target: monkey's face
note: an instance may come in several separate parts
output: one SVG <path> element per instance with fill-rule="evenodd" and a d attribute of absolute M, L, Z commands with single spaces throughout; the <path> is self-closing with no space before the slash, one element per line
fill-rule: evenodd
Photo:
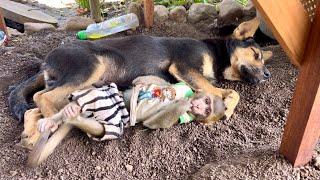
<path fill-rule="evenodd" d="M 224 116 L 225 110 L 225 106 L 223 101 L 220 97 L 209 95 L 211 94 L 205 93 L 197 93 L 193 98 L 190 103 L 191 103 L 191 111 L 193 115 L 195 115 L 197 120 L 200 121 L 207 123 L 211 123 L 220 119 Z"/>
<path fill-rule="evenodd" d="M 195 98 L 190 101 L 192 102 L 190 102 L 192 106 L 191 105 L 191 110 L 194 115 L 200 116 L 205 118 L 209 116 L 211 114 L 212 110 L 211 103 L 212 105 L 212 98 L 211 100 L 210 96 L 202 95 L 204 96 L 195 97 Z"/>

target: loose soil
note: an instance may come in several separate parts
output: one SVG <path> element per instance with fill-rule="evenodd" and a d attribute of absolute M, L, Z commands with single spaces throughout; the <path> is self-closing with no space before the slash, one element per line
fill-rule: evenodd
<path fill-rule="evenodd" d="M 148 130 L 140 126 L 126 129 L 122 139 L 103 142 L 93 142 L 85 134 L 78 130 L 73 130 L 45 163 L 35 169 L 26 167 L 27 151 L 16 146 L 20 139 L 20 134 L 23 129 L 23 125 L 18 123 L 9 113 L 7 99 L 9 92 L 8 87 L 24 80 L 34 74 L 49 51 L 61 44 L 75 40 L 75 33 L 57 32 L 41 32 L 29 36 L 13 37 L 9 47 L 0 49 L 0 174 L 0 179 L 106 179 L 246 179 L 320 179 L 320 172 L 311 164 L 301 168 L 294 168 L 283 158 L 277 153 L 279 147 L 298 72 L 278 45 L 264 47 L 265 50 L 272 50 L 274 55 L 268 66 L 272 76 L 269 80 L 256 86 L 252 86 L 239 82 L 220 82 L 217 86 L 234 89 L 240 93 L 241 99 L 236 111 L 231 119 L 218 122 L 212 126 L 206 126 L 194 123 L 183 125 L 178 125 L 166 130 Z M 211 37 L 213 33 L 203 32 L 187 24 L 175 24 L 171 22 L 165 24 L 157 25 L 152 30 L 140 29 L 134 32 L 121 33 L 114 36 L 123 36 L 135 34 L 143 34 L 161 36 L 188 37 L 199 39 Z"/>

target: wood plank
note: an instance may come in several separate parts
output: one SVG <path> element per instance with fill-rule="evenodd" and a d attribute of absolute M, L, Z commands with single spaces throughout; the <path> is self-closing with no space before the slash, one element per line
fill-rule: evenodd
<path fill-rule="evenodd" d="M 310 28 L 311 23 L 308 17 L 308 15 L 303 6 L 300 2 L 300 0 L 252 0 L 255 6 L 265 20 L 268 26 L 271 30 L 273 34 L 287 54 L 291 60 L 292 63 L 299 66 L 303 58 L 304 51 Z"/>
<path fill-rule="evenodd" d="M 149 28 L 153 26 L 154 8 L 154 1 L 152 0 L 144 0 L 144 17 L 145 25 L 148 29 Z"/>
<path fill-rule="evenodd" d="M 57 20 L 53 17 L 40 11 L 40 9 L 11 1 L 7 0 L 0 0 L 0 9 L 4 10 L 3 11 L 3 14 L 5 18 L 12 20 L 19 23 L 23 24 L 26 22 L 45 23 L 54 24 L 52 25 L 57 25 Z"/>
<path fill-rule="evenodd" d="M 91 17 L 94 21 L 98 23 L 102 21 L 101 12 L 100 5 L 100 1 L 98 0 L 91 0 L 89 1 L 90 7 L 90 13 Z"/>
<path fill-rule="evenodd" d="M 319 137 L 320 133 L 320 70 L 320 30 L 320 7 L 318 2 L 318 7 L 314 21 L 314 24 L 312 25 L 305 54 L 304 53 L 305 59 L 301 64 L 301 68 L 296 87 L 284 133 L 280 149 L 280 152 L 296 167 L 308 163 L 312 157 L 314 149 Z"/>

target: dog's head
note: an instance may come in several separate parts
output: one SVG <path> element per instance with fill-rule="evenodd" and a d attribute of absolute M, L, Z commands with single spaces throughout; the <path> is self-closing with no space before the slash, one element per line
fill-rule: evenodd
<path fill-rule="evenodd" d="M 265 62 L 272 56 L 272 51 L 263 51 L 255 41 L 254 42 L 253 36 L 259 25 L 260 20 L 256 18 L 255 19 L 245 22 L 239 25 L 234 31 L 231 37 L 227 41 L 227 46 L 228 52 L 230 56 L 230 65 L 224 72 L 224 78 L 230 80 L 239 80 L 254 84 L 267 80 L 271 75 L 269 71 L 265 66 Z"/>
<path fill-rule="evenodd" d="M 37 125 L 38 121 L 42 116 L 40 110 L 37 108 L 33 109 L 31 109 L 25 112 L 24 123 L 24 130 L 21 135 L 21 140 L 18 144 L 18 146 L 29 149 L 32 149 L 34 145 L 38 140 L 40 136 L 40 132 L 38 130 Z"/>

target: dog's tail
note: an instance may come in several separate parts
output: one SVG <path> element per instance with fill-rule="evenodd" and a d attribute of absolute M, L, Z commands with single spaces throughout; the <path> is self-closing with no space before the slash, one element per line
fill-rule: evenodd
<path fill-rule="evenodd" d="M 18 119 L 21 123 L 23 120 L 25 111 L 31 108 L 31 104 L 27 102 L 29 98 L 31 98 L 34 93 L 45 88 L 45 83 L 43 74 L 42 70 L 35 75 L 23 82 L 16 86 L 11 92 L 9 96 L 9 108 L 14 117 Z"/>

